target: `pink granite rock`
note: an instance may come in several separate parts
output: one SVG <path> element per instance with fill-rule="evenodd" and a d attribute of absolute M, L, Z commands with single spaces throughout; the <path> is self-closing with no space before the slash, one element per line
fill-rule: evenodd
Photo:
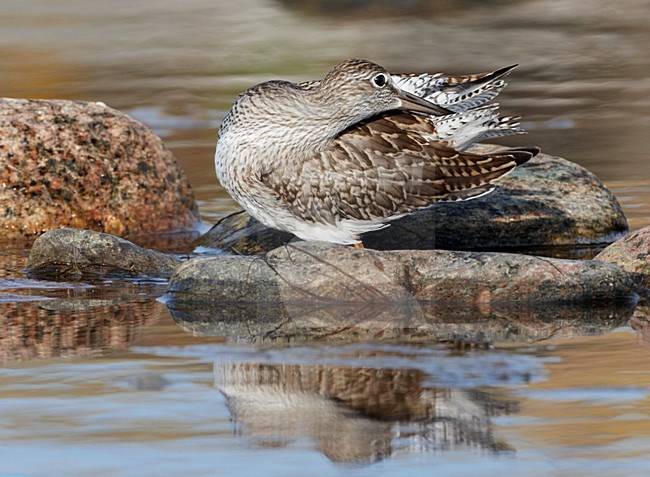
<path fill-rule="evenodd" d="M 187 178 L 172 154 L 149 128 L 128 116 L 101 103 L 57 100 L 35 100 L 0 98 L 0 239 L 14 239 L 41 234 L 45 231 L 62 227 L 83 228 L 124 236 L 146 234 L 156 231 L 182 230 L 194 227 L 199 221 L 197 206 Z"/>
<path fill-rule="evenodd" d="M 641 287 L 650 288 L 650 226 L 646 226 L 613 243 L 603 250 L 595 259 L 616 264 L 631 274 L 635 280 Z"/>

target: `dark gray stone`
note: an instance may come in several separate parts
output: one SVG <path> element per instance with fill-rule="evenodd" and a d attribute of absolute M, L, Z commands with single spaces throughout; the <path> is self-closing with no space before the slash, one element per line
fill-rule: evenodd
<path fill-rule="evenodd" d="M 603 262 L 560 260 L 501 253 L 434 251 L 385 251 L 361 250 L 328 244 L 300 242 L 273 250 L 264 257 L 230 256 L 193 259 L 182 266 L 172 278 L 166 297 L 168 308 L 179 325 L 192 334 L 222 336 L 235 341 L 366 340 L 418 339 L 448 341 L 464 346 L 489 342 L 538 340 L 604 332 L 625 324 L 635 308 L 631 278 L 620 268 Z"/>
<path fill-rule="evenodd" d="M 222 219 L 205 234 L 200 237 L 193 243 L 194 247 L 205 247 L 222 249 L 228 252 L 234 252 L 247 255 L 260 255 L 291 241 L 296 237 L 292 234 L 267 227 L 242 210 L 229 215 Z"/>
<path fill-rule="evenodd" d="M 164 278 L 171 276 L 181 263 L 180 259 L 158 252 L 140 247 L 126 240 L 104 233 L 78 229 L 58 229 L 46 233 L 37 238 L 30 252 L 27 269 L 30 276 L 41 278 L 78 278 L 90 276 L 111 275 L 137 276 L 141 275 Z"/>
<path fill-rule="evenodd" d="M 278 284 L 275 273 L 261 258 L 255 257 L 222 255 L 208 258 L 196 258 L 188 261 L 176 270 L 169 285 L 168 293 L 172 293 L 177 301 L 220 301 L 243 302 L 273 302 L 280 299 Z"/>

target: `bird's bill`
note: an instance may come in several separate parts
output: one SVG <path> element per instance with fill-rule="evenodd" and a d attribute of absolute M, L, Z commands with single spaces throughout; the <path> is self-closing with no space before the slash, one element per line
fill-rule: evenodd
<path fill-rule="evenodd" d="M 399 109 L 425 113 L 437 116 L 441 116 L 451 114 L 454 112 L 430 102 L 420 97 L 406 91 L 398 89 L 398 97 L 401 101 L 401 105 Z"/>

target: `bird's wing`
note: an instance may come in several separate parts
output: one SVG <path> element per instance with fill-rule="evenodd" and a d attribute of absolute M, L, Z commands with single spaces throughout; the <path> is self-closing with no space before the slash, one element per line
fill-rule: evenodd
<path fill-rule="evenodd" d="M 442 143 L 432 142 L 425 138 L 433 126 L 414 114 L 402 113 L 377 117 L 360 123 L 342 133 L 328 149 L 304 160 L 294 162 L 263 174 L 261 180 L 285 206 L 289 212 L 300 219 L 319 223 L 334 224 L 345 219 L 373 221 L 384 220 L 429 206 L 435 201 L 466 200 L 482 195 L 493 189 L 491 182 L 538 153 L 536 149 L 512 149 L 484 155 L 456 151 Z"/>

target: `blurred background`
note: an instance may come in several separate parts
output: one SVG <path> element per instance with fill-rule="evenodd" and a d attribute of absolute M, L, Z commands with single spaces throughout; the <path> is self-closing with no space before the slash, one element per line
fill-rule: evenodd
<path fill-rule="evenodd" d="M 162 136 L 187 172 L 206 221 L 211 223 L 238 206 L 220 189 L 213 170 L 213 156 L 218 126 L 236 94 L 256 83 L 279 78 L 297 81 L 320 78 L 336 63 L 351 56 L 372 60 L 395 72 L 445 72 L 455 74 L 481 72 L 519 62 L 500 98 L 503 114 L 522 115 L 529 136 L 501 139 L 500 143 L 539 145 L 548 154 L 559 155 L 584 165 L 597 174 L 617 194 L 634 229 L 650 223 L 650 169 L 648 128 L 650 124 L 650 1 L 480 0 L 340 0 L 336 1 L 256 0 L 229 1 L 217 0 L 2 0 L 0 7 L 0 95 L 10 97 L 55 98 L 102 101 L 145 122 Z"/>

